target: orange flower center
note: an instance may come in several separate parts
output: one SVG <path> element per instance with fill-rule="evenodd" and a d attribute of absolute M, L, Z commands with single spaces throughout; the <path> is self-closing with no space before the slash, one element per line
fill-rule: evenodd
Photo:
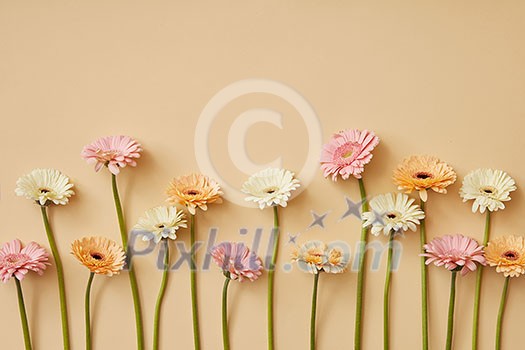
<path fill-rule="evenodd" d="M 425 180 L 423 179 L 431 178 L 433 177 L 432 174 L 431 174 L 427 172 L 418 172 L 413 176 L 419 179 Z"/>
<path fill-rule="evenodd" d="M 507 251 L 503 253 L 502 256 L 503 257 L 508 260 L 513 261 L 517 260 L 519 258 L 519 254 L 517 252 L 513 251 Z"/>

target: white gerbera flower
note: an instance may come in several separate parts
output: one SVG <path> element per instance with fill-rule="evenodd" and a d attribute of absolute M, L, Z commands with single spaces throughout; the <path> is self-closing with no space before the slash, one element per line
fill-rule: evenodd
<path fill-rule="evenodd" d="M 267 206 L 279 205 L 283 207 L 287 207 L 287 202 L 291 195 L 291 191 L 297 189 L 300 185 L 298 180 L 293 178 L 294 173 L 284 169 L 268 168 L 251 176 L 242 186 L 242 192 L 250 195 L 244 200 L 258 203 L 260 209 L 263 209 Z"/>
<path fill-rule="evenodd" d="M 510 192 L 516 190 L 515 181 L 505 172 L 501 170 L 487 169 L 477 169 L 465 176 L 459 195 L 463 198 L 463 202 L 473 199 L 472 212 L 476 212 L 479 208 L 480 213 L 484 213 L 487 208 L 491 212 L 506 208 L 503 201 L 511 201 Z"/>
<path fill-rule="evenodd" d="M 35 201 L 42 206 L 48 205 L 52 202 L 57 205 L 65 205 L 68 203 L 69 199 L 74 193 L 74 191 L 70 189 L 74 186 L 69 182 L 69 178 L 56 169 L 34 169 L 28 174 L 24 175 L 17 180 L 15 192 L 17 196 L 22 196 Z"/>
<path fill-rule="evenodd" d="M 409 229 L 415 231 L 421 220 L 426 216 L 417 204 L 413 204 L 414 200 L 408 197 L 408 195 L 400 193 L 396 194 L 390 193 L 382 195 L 378 195 L 370 200 L 369 205 L 371 211 L 363 213 L 362 217 L 364 221 L 363 226 L 367 227 L 371 226 L 371 233 L 377 236 L 383 231 L 384 235 L 389 235 L 392 231 L 396 234 Z"/>
<path fill-rule="evenodd" d="M 134 227 L 134 229 L 144 232 L 143 240 L 146 241 L 153 239 L 156 244 L 164 238 L 168 238 L 173 240 L 177 239 L 176 232 L 179 228 L 187 228 L 184 211 L 180 210 L 178 211 L 176 207 L 172 206 L 160 206 L 149 209 L 145 212 L 143 217 L 139 218 L 138 222 Z"/>

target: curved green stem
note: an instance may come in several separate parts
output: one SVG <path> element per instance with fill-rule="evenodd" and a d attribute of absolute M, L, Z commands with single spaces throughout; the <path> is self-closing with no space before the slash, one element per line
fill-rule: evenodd
<path fill-rule="evenodd" d="M 427 266 L 425 263 L 426 258 L 423 256 L 420 258 L 421 286 L 422 317 L 422 350 L 428 350 L 428 287 Z M 420 220 L 420 255 L 425 253 L 424 245 L 426 244 L 426 230 L 425 219 Z M 425 202 L 422 200 L 420 200 L 420 206 L 421 210 L 425 212 L 425 216 L 427 216 L 425 209 Z"/>
<path fill-rule="evenodd" d="M 18 303 L 22 326 L 25 346 L 25 350 L 32 350 L 32 348 L 29 329 L 26 310 L 21 286 L 20 282 L 15 276 L 15 280 L 17 291 Z"/>
<path fill-rule="evenodd" d="M 69 330 L 67 305 L 63 267 L 62 263 L 54 237 L 54 235 L 49 222 L 47 212 L 47 206 L 40 206 L 42 216 L 46 233 L 50 247 L 55 263 L 57 274 L 59 292 L 60 306 L 63 340 L 64 350 L 70 350 Z"/>
<path fill-rule="evenodd" d="M 480 302 L 481 287 L 482 281 L 483 265 L 479 265 L 476 274 L 475 294 L 473 316 L 473 320 L 472 343 L 472 350 L 477 350 L 479 320 Z M 486 210 L 486 215 L 484 235 L 483 244 L 486 247 L 490 237 L 490 210 Z"/>
<path fill-rule="evenodd" d="M 500 350 L 501 348 L 501 337 L 502 323 L 505 310 L 506 302 L 508 293 L 508 289 L 510 278 L 511 277 L 506 277 L 505 280 L 502 294 L 500 304 L 498 315 L 496 331 L 496 335 L 495 350 Z"/>
<path fill-rule="evenodd" d="M 384 289 L 383 306 L 383 331 L 384 335 L 383 340 L 383 346 L 384 350 L 389 350 L 389 306 L 390 290 L 391 282 L 392 264 L 393 248 L 394 232 L 390 232 L 388 247 L 387 263 Z"/>
<path fill-rule="evenodd" d="M 137 281 L 131 258 L 128 254 L 128 242 L 127 231 L 117 185 L 116 179 L 116 175 L 112 173 L 112 189 L 114 200 L 123 247 L 125 250 L 129 260 L 128 265 L 128 272 L 134 305 L 136 328 L 137 346 L 137 350 L 144 350 L 144 333 L 143 328 L 141 304 Z"/>
<path fill-rule="evenodd" d="M 274 222 L 274 226 L 272 232 L 273 236 L 274 235 L 271 260 L 268 272 L 268 328 L 268 350 L 274 350 L 274 323 L 273 310 L 274 288 L 274 278 L 275 266 L 278 253 L 279 241 L 279 228 L 278 205 L 273 206 Z"/>
<path fill-rule="evenodd" d="M 228 316 L 227 312 L 227 308 L 228 298 L 227 300 L 228 287 L 231 280 L 230 278 L 226 276 L 225 281 L 223 286 L 222 299 L 222 323 L 223 345 L 223 349 L 225 350 L 229 350 L 230 348 L 229 342 L 228 321 L 227 316 Z"/>
<path fill-rule="evenodd" d="M 194 346 L 195 350 L 200 350 L 200 329 L 199 324 L 198 303 L 197 296 L 196 273 L 196 250 L 195 245 L 196 241 L 195 232 L 195 215 L 191 213 L 190 218 L 190 240 L 191 258 L 190 281 L 191 292 L 192 310 L 193 327 L 194 339 Z"/>
<path fill-rule="evenodd" d="M 85 326 L 86 346 L 86 350 L 91 350 L 92 348 L 91 333 L 91 328 L 90 305 L 90 300 L 91 288 L 95 273 L 91 272 L 88 281 L 85 294 Z"/>
<path fill-rule="evenodd" d="M 310 324 L 310 350 L 315 350 L 316 346 L 316 317 L 317 301 L 318 285 L 319 277 L 322 271 L 318 271 L 314 276 L 314 283 L 312 295 L 311 321 Z"/>
<path fill-rule="evenodd" d="M 363 305 L 363 300 L 365 276 L 366 254 L 366 250 L 368 235 L 368 229 L 362 226 L 361 231 L 361 235 L 359 244 L 358 257 L 358 273 L 357 280 L 356 303 L 355 328 L 354 335 L 354 350 L 360 350 L 361 348 Z M 368 203 L 363 180 L 362 178 L 358 180 L 362 206 L 361 213 L 368 212 Z"/>
<path fill-rule="evenodd" d="M 456 283 L 457 271 L 452 271 L 451 274 L 450 297 L 449 301 L 448 318 L 447 334 L 446 345 L 446 350 L 451 350 L 452 348 L 454 317 L 455 297 L 456 291 Z"/>
<path fill-rule="evenodd" d="M 155 309 L 154 320 L 153 350 L 157 350 L 158 348 L 159 336 L 160 312 L 165 293 L 167 283 L 168 279 L 169 265 L 169 243 L 167 238 L 162 239 L 164 247 L 164 258 L 163 273 L 162 278 Z"/>

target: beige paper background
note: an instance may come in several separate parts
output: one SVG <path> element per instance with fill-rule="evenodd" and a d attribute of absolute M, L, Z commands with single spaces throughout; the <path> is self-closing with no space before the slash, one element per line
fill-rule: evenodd
<path fill-rule="evenodd" d="M 487 167 L 505 169 L 519 184 L 506 210 L 493 215 L 493 237 L 508 233 L 523 234 L 525 168 L 522 159 L 525 106 L 525 4 L 521 1 L 298 1 L 22 1 L 0 0 L 0 113 L 3 123 L 0 144 L 3 151 L 0 210 L 2 221 L 2 242 L 18 237 L 25 242 L 35 240 L 48 246 L 37 206 L 13 194 L 17 178 L 37 167 L 56 167 L 71 177 L 77 193 L 67 207 L 51 208 L 51 219 L 65 266 L 73 349 L 84 347 L 83 298 L 88 272 L 69 255 L 70 242 L 85 235 L 102 235 L 119 240 L 108 171 L 97 173 L 78 156 L 84 145 L 103 135 L 126 134 L 137 138 L 145 149 L 137 168 L 124 168 L 119 182 L 129 228 L 147 208 L 164 203 L 166 185 L 172 177 L 199 170 L 194 150 L 195 128 L 203 108 L 218 91 L 239 80 L 262 79 L 281 82 L 297 91 L 314 108 L 320 122 L 313 126 L 325 142 L 333 132 L 346 128 L 373 129 L 382 139 L 364 176 L 370 196 L 396 190 L 390 179 L 393 168 L 409 154 L 434 154 L 450 163 L 460 176 L 447 195 L 430 194 L 428 206 L 428 237 L 459 232 L 482 239 L 484 216 L 471 213 L 458 195 L 462 177 L 474 168 Z M 311 184 L 282 211 L 283 238 L 276 283 L 276 349 L 307 349 L 312 277 L 295 269 L 288 273 L 281 270 L 288 260 L 287 233 L 300 234 L 299 239 L 344 240 L 353 248 L 359 233 L 359 221 L 352 217 L 339 221 L 346 208 L 344 196 L 358 199 L 357 181 L 331 183 L 317 170 Z M 266 122 L 253 125 L 246 134 L 246 152 L 254 163 L 263 164 L 282 156 L 284 166 L 298 172 L 308 157 L 319 157 L 308 152 L 309 139 L 300 113 L 280 97 L 255 92 L 232 101 L 218 113 L 209 131 L 210 155 L 222 179 L 238 189 L 247 176 L 229 157 L 227 145 L 229 129 L 239 114 L 257 107 L 282 113 L 282 129 Z M 110 278 L 96 277 L 92 292 L 94 349 L 135 349 L 133 310 L 127 275 Z M 418 234 L 406 234 L 399 271 L 393 275 L 391 313 L 392 349 L 420 349 Z M 356 273 L 321 277 L 318 316 L 318 349 L 350 349 L 353 343 Z M 266 349 L 266 276 L 254 283 L 230 285 L 230 327 L 232 349 Z M 62 347 L 55 270 L 51 266 L 42 278 L 31 274 L 23 283 L 35 349 L 54 350 Z M 242 207 L 227 201 L 198 216 L 198 236 L 205 241 L 211 227 L 219 228 L 218 240 L 241 240 L 251 244 L 257 228 L 265 229 L 259 253 L 264 254 L 272 218 L 271 211 Z M 192 349 L 192 340 L 188 267 L 171 272 L 162 318 L 162 348 Z M 214 265 L 198 275 L 203 349 L 220 349 L 220 296 L 223 278 Z M 364 349 L 381 349 L 383 259 L 379 271 L 368 273 L 364 327 Z M 444 348 L 449 275 L 444 269 L 430 267 L 431 349 Z M 156 253 L 135 258 L 142 299 L 147 344 L 150 349 L 154 305 L 161 275 L 155 266 Z M 488 268 L 482 300 L 479 349 L 493 349 L 496 316 L 503 278 Z M 2 350 L 23 348 L 14 282 L 0 286 Z M 470 349 L 472 303 L 474 275 L 459 279 L 454 348 Z M 522 331 L 524 278 L 512 280 L 503 334 L 503 348 L 519 347 Z M 328 212 L 324 228 L 306 229 L 312 221 L 311 209 L 320 214 Z M 188 231 L 181 231 L 178 241 L 188 243 Z"/>

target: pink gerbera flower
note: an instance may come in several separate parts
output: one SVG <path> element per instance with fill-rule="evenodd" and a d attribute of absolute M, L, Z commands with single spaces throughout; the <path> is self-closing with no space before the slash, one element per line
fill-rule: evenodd
<path fill-rule="evenodd" d="M 112 174 L 116 175 L 121 171 L 119 170 L 127 165 L 136 166 L 135 158 L 139 158 L 142 150 L 141 145 L 135 140 L 128 136 L 119 135 L 121 136 L 109 136 L 101 138 L 84 147 L 80 155 L 90 164 L 95 164 L 95 170 L 99 171 L 103 166 L 107 166 L 109 170 Z"/>
<path fill-rule="evenodd" d="M 0 278 L 5 284 L 11 277 L 15 276 L 21 282 L 29 270 L 32 271 L 42 275 L 48 264 L 48 253 L 38 244 L 34 242 L 30 242 L 27 246 L 23 247 L 22 242 L 16 238 L 15 240 L 5 243 L 0 252 Z"/>
<path fill-rule="evenodd" d="M 333 135 L 329 142 L 323 146 L 320 162 L 324 177 L 332 176 L 332 180 L 336 181 L 339 174 L 343 180 L 347 180 L 351 174 L 356 178 L 361 178 L 361 174 L 364 170 L 364 165 L 370 162 L 373 156 L 371 152 L 379 142 L 379 138 L 371 131 L 354 129 L 341 131 Z"/>
<path fill-rule="evenodd" d="M 474 239 L 458 234 L 455 235 L 449 235 L 434 239 L 424 246 L 426 253 L 419 255 L 426 257 L 426 265 L 433 263 L 437 266 L 442 266 L 451 271 L 456 270 L 461 270 L 461 275 L 464 275 L 471 271 L 475 271 L 477 267 L 476 263 L 483 265 L 486 264 L 483 247 L 477 243 Z"/>
<path fill-rule="evenodd" d="M 229 278 L 233 280 L 238 279 L 240 283 L 245 279 L 252 281 L 256 280 L 262 273 L 262 261 L 257 255 L 249 250 L 243 243 L 227 242 L 223 242 L 212 248 L 211 253 L 215 263 L 222 269 L 224 274 Z"/>

